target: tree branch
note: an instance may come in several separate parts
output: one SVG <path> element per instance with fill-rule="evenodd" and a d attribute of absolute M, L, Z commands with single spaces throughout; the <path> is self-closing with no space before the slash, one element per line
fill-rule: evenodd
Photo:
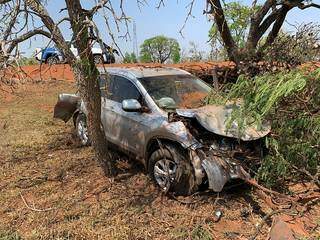
<path fill-rule="evenodd" d="M 69 48 L 60 30 L 57 26 L 56 24 L 50 16 L 48 12 L 44 7 L 40 1 L 41 0 L 24 0 L 27 6 L 39 16 L 43 23 L 49 31 L 51 35 L 52 40 L 56 43 L 58 47 L 63 53 L 65 57 L 68 61 L 70 63 L 74 62 L 76 59 L 75 57 Z"/>
<path fill-rule="evenodd" d="M 0 5 L 8 3 L 12 1 L 13 0 L 0 0 Z"/>
<path fill-rule="evenodd" d="M 285 5 L 283 5 L 280 12 L 279 11 L 279 15 L 272 28 L 272 29 L 268 35 L 267 39 L 264 45 L 260 48 L 258 52 L 260 53 L 266 48 L 272 44 L 276 38 L 283 24 L 285 19 L 288 12 L 292 7 Z"/>
<path fill-rule="evenodd" d="M 92 17 L 98 10 L 102 8 L 108 3 L 110 3 L 110 0 L 100 0 L 99 3 L 90 10 L 88 12 Z"/>
<path fill-rule="evenodd" d="M 16 46 L 20 43 L 36 35 L 42 35 L 50 39 L 53 36 L 50 33 L 41 29 L 35 29 L 33 30 L 28 32 L 22 35 L 17 38 L 16 38 L 11 41 L 9 46 L 7 50 L 8 53 L 11 53 Z"/>
<path fill-rule="evenodd" d="M 231 61 L 233 61 L 237 62 L 238 60 L 238 47 L 235 43 L 230 31 L 229 27 L 225 18 L 224 12 L 222 8 L 220 0 L 207 0 L 210 2 L 208 2 L 211 6 L 211 11 L 210 9 L 209 13 L 213 14 L 217 28 L 220 33 L 222 40 L 223 38 L 224 45 L 228 53 L 228 55 Z"/>
<path fill-rule="evenodd" d="M 260 39 L 256 37 L 256 32 L 257 34 L 260 25 L 262 21 L 265 17 L 271 8 L 273 6 L 276 4 L 276 0 L 267 0 L 263 6 L 252 16 L 251 21 L 248 37 L 247 44 L 246 44 L 248 49 L 255 49 L 259 40 Z"/>
<path fill-rule="evenodd" d="M 284 7 L 282 7 L 278 9 L 276 9 L 268 16 L 265 19 L 258 28 L 257 32 L 256 36 L 257 35 L 256 41 L 259 41 L 260 39 L 269 28 L 272 24 L 274 22 L 275 22 L 281 13 L 283 9 L 281 9 Z"/>
<path fill-rule="evenodd" d="M 298 5 L 298 9 L 299 8 L 303 10 L 311 7 L 319 8 L 320 10 L 320 5 L 318 4 L 312 3 L 310 4 L 306 4 L 308 5 L 302 4 Z"/>

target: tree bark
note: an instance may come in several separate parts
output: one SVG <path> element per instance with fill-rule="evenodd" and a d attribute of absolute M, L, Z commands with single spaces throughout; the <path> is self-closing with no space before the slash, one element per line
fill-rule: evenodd
<path fill-rule="evenodd" d="M 76 63 L 72 65 L 77 81 L 80 95 L 84 102 L 88 113 L 87 116 L 89 135 L 98 160 L 107 176 L 114 176 L 116 172 L 115 169 L 115 165 L 111 155 L 108 149 L 107 141 L 103 129 L 101 122 L 101 94 L 98 80 L 99 74 L 98 70 L 94 64 L 93 57 L 91 50 L 91 43 L 89 39 L 88 26 L 86 23 L 90 16 L 88 16 L 88 12 L 83 9 L 79 0 L 65 0 L 70 18 L 70 22 L 75 36 L 75 45 L 78 49 L 80 60 L 76 61 Z"/>
<path fill-rule="evenodd" d="M 112 176 L 116 173 L 113 160 L 108 150 L 106 138 L 104 134 L 101 122 L 101 96 L 98 79 L 99 73 L 94 63 L 88 33 L 88 23 L 86 22 L 89 12 L 83 9 L 79 0 L 65 0 L 76 46 L 79 54 L 79 60 L 77 60 L 69 48 L 59 28 L 54 22 L 40 1 L 41 0 L 25 0 L 26 5 L 38 15 L 51 34 L 51 37 L 58 47 L 63 53 L 67 61 L 71 66 L 77 81 L 80 96 L 84 102 L 88 113 L 87 116 L 89 135 L 98 160 L 107 176 Z"/>
<path fill-rule="evenodd" d="M 291 8 L 290 6 L 284 5 L 280 8 L 279 14 L 270 32 L 269 33 L 265 43 L 259 50 L 259 52 L 263 52 L 262 51 L 273 43 L 278 35 L 279 32 L 284 22 L 287 15 L 287 14 Z"/>
<path fill-rule="evenodd" d="M 72 68 L 76 78 L 80 95 L 84 102 L 87 110 L 87 120 L 90 139 L 95 152 L 96 157 L 104 172 L 108 176 L 114 176 L 116 173 L 115 166 L 115 162 L 112 157 L 108 149 L 108 146 L 101 122 L 101 98 L 100 89 L 99 85 L 98 80 L 99 73 L 96 67 L 93 63 L 93 59 L 87 59 L 83 58 L 74 64 Z"/>
<path fill-rule="evenodd" d="M 230 60 L 236 62 L 238 65 L 239 61 L 239 54 L 237 45 L 236 45 L 232 36 L 227 22 L 225 18 L 224 11 L 222 8 L 220 0 L 211 0 L 207 2 L 210 4 L 211 8 L 210 13 L 213 14 L 217 27 L 222 39 Z"/>

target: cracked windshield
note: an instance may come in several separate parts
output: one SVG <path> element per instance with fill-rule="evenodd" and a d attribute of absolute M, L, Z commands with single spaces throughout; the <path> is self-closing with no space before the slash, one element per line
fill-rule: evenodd
<path fill-rule="evenodd" d="M 206 98 L 210 93 L 212 89 L 205 83 L 201 80 L 193 76 L 187 75 L 172 75 L 170 76 L 165 76 L 147 77 L 139 79 L 142 84 L 146 89 L 150 95 L 155 101 L 160 108 L 167 110 L 173 110 L 179 108 L 186 108 L 190 109 L 199 107 L 203 105 Z"/>

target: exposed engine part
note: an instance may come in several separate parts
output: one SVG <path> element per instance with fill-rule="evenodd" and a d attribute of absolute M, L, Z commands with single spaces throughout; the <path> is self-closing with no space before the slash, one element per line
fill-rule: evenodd
<path fill-rule="evenodd" d="M 197 120 L 191 117 L 180 116 L 173 112 L 169 114 L 169 121 L 182 121 L 192 135 L 199 141 L 199 145 L 194 150 L 189 149 L 190 158 L 195 171 L 196 181 L 199 185 L 202 183 L 206 175 L 209 184 L 209 188 L 219 193 L 230 179 L 236 179 L 236 178 L 245 180 L 250 178 L 250 166 L 260 163 L 263 148 L 261 139 L 246 142 L 233 138 L 224 137 L 210 132 L 203 128 L 197 121 Z"/>
<path fill-rule="evenodd" d="M 202 166 L 202 160 L 194 150 L 190 149 L 189 152 L 189 157 L 191 160 L 192 166 L 193 164 L 196 180 L 197 185 L 200 185 L 202 183 L 203 179 L 205 176 L 204 170 Z"/>

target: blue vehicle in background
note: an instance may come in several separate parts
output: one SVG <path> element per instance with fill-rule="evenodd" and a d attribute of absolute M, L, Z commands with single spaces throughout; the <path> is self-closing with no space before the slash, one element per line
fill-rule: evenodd
<path fill-rule="evenodd" d="M 36 48 L 36 51 L 35 58 L 39 61 L 43 63 L 50 64 L 48 65 L 56 64 L 64 62 L 64 58 L 63 56 L 57 48 L 53 47 L 48 47 L 43 49 L 39 48 Z"/>
<path fill-rule="evenodd" d="M 36 48 L 35 58 L 40 62 L 45 63 L 51 65 L 55 64 L 64 63 L 65 61 L 63 54 L 60 52 L 58 48 L 54 47 L 47 47 L 42 49 L 40 48 Z M 119 53 L 116 49 L 112 49 L 111 47 L 104 43 L 104 46 L 107 52 L 104 53 L 102 49 L 99 47 L 92 47 L 91 49 L 94 59 L 95 64 L 110 64 L 115 63 L 115 54 L 119 55 Z M 70 48 L 70 49 L 75 56 L 78 57 L 78 52 L 74 45 L 69 42 Z"/>

